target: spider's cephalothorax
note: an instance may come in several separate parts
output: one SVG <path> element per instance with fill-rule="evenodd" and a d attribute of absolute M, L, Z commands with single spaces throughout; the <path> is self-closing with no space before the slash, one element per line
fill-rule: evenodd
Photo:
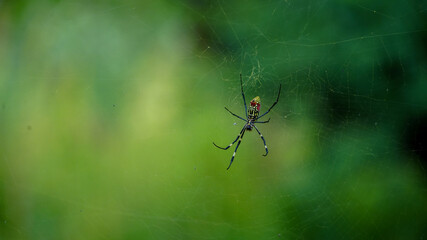
<path fill-rule="evenodd" d="M 259 117 L 260 106 L 261 106 L 260 102 L 260 98 L 258 96 L 253 99 L 250 103 L 249 110 L 246 104 L 245 97 L 243 89 L 242 75 L 240 73 L 241 91 L 245 107 L 246 119 L 243 118 L 233 113 L 225 107 L 225 109 L 231 113 L 234 116 L 246 122 L 246 123 L 237 137 L 232 143 L 228 146 L 224 148 L 219 146 L 214 143 L 213 144 L 217 147 L 221 149 L 226 150 L 230 147 L 236 142 L 238 141 L 237 145 L 233 154 L 229 165 L 227 169 L 229 169 L 234 159 L 237 150 L 240 144 L 246 130 L 251 131 L 253 127 L 258 133 L 263 141 L 265 147 L 266 153 L 262 156 L 266 156 L 268 153 L 268 149 L 264 137 L 255 125 L 255 123 L 268 123 L 270 119 L 266 121 L 257 121 L 262 117 L 268 113 L 269 113 L 272 108 L 277 104 L 280 96 L 281 84 L 279 87 L 279 92 L 276 100 L 270 108 L 263 114 Z"/>

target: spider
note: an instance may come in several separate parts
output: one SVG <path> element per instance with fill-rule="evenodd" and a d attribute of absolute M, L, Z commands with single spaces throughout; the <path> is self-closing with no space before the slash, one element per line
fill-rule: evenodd
<path fill-rule="evenodd" d="M 261 104 L 260 103 L 260 97 L 258 96 L 252 99 L 250 103 L 249 109 L 247 109 L 243 87 L 242 74 L 240 74 L 241 91 L 243 98 L 244 105 L 245 107 L 246 119 L 237 115 L 232 112 L 226 107 L 224 108 L 234 116 L 246 122 L 246 123 L 235 140 L 225 148 L 221 147 L 217 145 L 213 142 L 215 146 L 221 149 L 226 150 L 232 146 L 236 141 L 238 141 L 237 145 L 233 154 L 229 165 L 227 169 L 228 170 L 233 162 L 236 152 L 239 146 L 244 135 L 245 131 L 250 131 L 254 128 L 258 133 L 262 140 L 263 141 L 266 153 L 262 156 L 267 156 L 268 150 L 265 139 L 261 133 L 255 125 L 255 123 L 267 123 L 270 121 L 270 117 L 267 121 L 257 121 L 261 118 L 270 112 L 271 109 L 278 103 L 280 95 L 281 87 L 281 83 L 279 87 L 279 92 L 276 100 L 270 108 L 263 114 L 259 116 L 259 112 Z"/>

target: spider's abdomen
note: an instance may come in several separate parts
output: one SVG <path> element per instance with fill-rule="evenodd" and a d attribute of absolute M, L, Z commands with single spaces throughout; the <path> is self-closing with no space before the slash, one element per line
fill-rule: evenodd
<path fill-rule="evenodd" d="M 248 118 L 252 120 L 256 120 L 258 118 L 259 112 L 256 108 L 254 108 L 250 107 L 248 110 Z"/>
<path fill-rule="evenodd" d="M 248 118 L 252 120 L 256 120 L 258 118 L 260 107 L 260 99 L 258 96 L 251 100 L 250 105 L 248 111 Z"/>

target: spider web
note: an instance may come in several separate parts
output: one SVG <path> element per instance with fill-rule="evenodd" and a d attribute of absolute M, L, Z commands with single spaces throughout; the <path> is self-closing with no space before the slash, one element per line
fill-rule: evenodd
<path fill-rule="evenodd" d="M 426 75 L 427 4 L 421 1 L 384 3 L 380 1 L 275 1 L 241 2 L 212 1 L 144 2 L 131 1 L 98 3 L 49 1 L 38 3 L 0 3 L 0 68 L 0 239 L 136 239 L 267 239 L 424 238 L 427 221 L 424 124 L 427 118 Z M 282 85 L 279 103 L 264 119 L 272 118 L 269 123 L 257 125 L 266 139 L 270 154 L 265 158 L 263 142 L 255 131 L 245 133 L 230 170 L 226 171 L 234 146 L 225 152 L 214 147 L 212 141 L 221 146 L 231 144 L 245 123 L 224 111 L 224 105 L 239 116 L 245 116 L 240 87 L 239 73 L 243 75 L 246 103 L 256 96 L 261 98 L 261 114 L 273 104 Z"/>
<path fill-rule="evenodd" d="M 224 60 L 212 64 L 212 70 L 207 73 L 223 81 L 231 97 L 221 96 L 223 105 L 231 106 L 243 115 L 236 68 L 245 76 L 246 97 L 261 94 L 266 109 L 273 102 L 279 84 L 284 85 L 280 102 L 271 115 L 272 123 L 261 128 L 271 150 L 270 159 L 262 159 L 255 155 L 262 152 L 262 146 L 257 136 L 246 137 L 238 155 L 235 165 L 250 164 L 252 169 L 262 169 L 266 171 L 251 179 L 249 185 L 262 185 L 264 194 L 253 196 L 260 199 L 257 206 L 278 214 L 269 216 L 254 227 L 261 238 L 266 235 L 274 236 L 272 229 L 277 228 L 278 235 L 293 238 L 335 237 L 344 238 L 351 236 L 358 238 L 391 236 L 425 236 L 418 222 L 426 222 L 425 213 L 426 209 L 421 202 L 416 203 L 406 197 L 409 191 L 422 198 L 425 187 L 425 141 L 419 137 L 423 128 L 419 124 L 420 119 L 425 119 L 426 105 L 421 93 L 427 89 L 421 78 L 426 74 L 419 62 L 425 62 L 425 46 L 421 43 L 425 37 L 425 4 L 394 8 L 389 4 L 373 3 L 315 1 L 292 2 L 288 1 L 269 1 L 265 3 L 255 3 L 249 7 L 230 4 L 220 4 L 205 5 L 206 15 L 201 16 L 201 29 L 210 29 L 200 34 L 200 49 L 206 48 L 200 60 L 215 58 Z M 238 132 L 238 127 L 226 126 L 228 121 L 219 120 L 215 126 L 218 132 L 213 139 L 231 139 L 230 132 Z M 402 207 L 410 212 L 397 213 Z M 219 111 L 215 115 L 229 117 Z M 244 184 L 229 183 L 240 187 Z"/>

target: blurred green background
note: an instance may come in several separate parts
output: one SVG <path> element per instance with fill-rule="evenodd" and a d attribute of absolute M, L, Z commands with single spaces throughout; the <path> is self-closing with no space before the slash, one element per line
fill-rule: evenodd
<path fill-rule="evenodd" d="M 80 1 L 18 1 L 0 1 L 0 239 L 423 239 L 427 237 L 427 177 L 426 169 L 427 71 L 427 3 L 423 1 L 313 1 L 309 0 L 235 1 L 138 1 L 134 0 Z M 259 125 L 271 153 L 263 158 L 264 146 L 256 132 L 246 133 L 231 169 L 226 170 L 234 148 L 224 151 L 213 147 L 212 142 L 226 146 L 236 137 L 244 123 L 225 111 L 224 105 L 239 115 L 244 115 L 238 74 L 242 72 L 247 101 L 259 94 L 265 111 L 274 101 L 281 83 L 282 93 L 279 103 L 270 114 L 271 123 Z"/>

